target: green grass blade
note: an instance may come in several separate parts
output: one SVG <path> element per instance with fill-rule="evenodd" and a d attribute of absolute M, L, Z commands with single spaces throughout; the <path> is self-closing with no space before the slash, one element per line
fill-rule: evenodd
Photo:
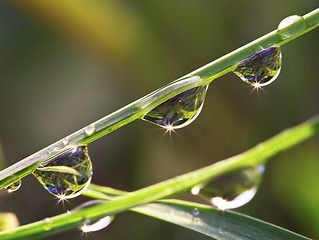
<path fill-rule="evenodd" d="M 132 210 L 170 223 L 172 223 L 187 228 L 211 237 L 220 240 L 285 240 L 289 239 L 293 240 L 304 239 L 309 239 L 287 230 L 252 217 L 230 211 L 221 211 L 206 205 L 176 200 L 167 200 L 164 202 L 147 204 L 147 205 L 135 208 Z"/>
<path fill-rule="evenodd" d="M 114 215 L 135 207 L 162 199 L 170 196 L 189 191 L 193 187 L 204 181 L 217 176 L 226 172 L 238 169 L 242 167 L 265 163 L 267 159 L 313 136 L 319 132 L 319 114 L 317 116 L 299 125 L 287 130 L 247 151 L 241 154 L 225 160 L 216 163 L 209 166 L 168 180 L 113 199 L 113 200 L 73 212 L 69 214 L 64 214 L 51 218 L 50 222 L 44 221 L 37 222 L 4 232 L 0 232 L 0 239 L 21 239 L 22 237 L 34 239 L 37 237 L 51 235 L 60 232 L 66 231 L 72 228 L 76 228 L 83 224 L 87 220 L 96 220 L 107 215 Z"/>
<path fill-rule="evenodd" d="M 285 229 L 251 217 L 246 215 L 229 211 L 222 211 L 207 205 L 172 199 L 173 200 L 164 200 L 130 209 L 132 211 L 174 224 L 181 226 L 219 240 L 232 240 L 230 239 L 243 240 L 247 239 L 254 240 L 261 239 L 266 240 L 307 239 L 307 238 Z M 84 193 L 84 195 L 94 198 L 111 200 L 113 196 L 128 194 L 126 192 L 106 187 L 99 186 L 92 184 Z"/>
<path fill-rule="evenodd" d="M 143 117 L 148 111 L 172 97 L 184 91 L 200 85 L 206 85 L 210 83 L 215 79 L 233 70 L 239 62 L 258 51 L 273 46 L 280 46 L 302 35 L 319 26 L 319 9 L 317 9 L 303 16 L 305 28 L 301 31 L 288 37 L 284 37 L 276 30 L 275 30 L 248 44 L 210 63 L 161 88 L 146 96 L 101 119 L 82 129 L 32 155 L 4 170 L 0 172 L 0 190 L 34 171 L 42 162 L 52 158 L 51 155 L 55 153 L 55 149 L 65 150 L 71 145 L 80 145 L 87 144 L 135 120 Z M 294 33 L 294 28 L 299 29 L 299 24 L 293 25 L 290 29 Z M 91 133 L 87 134 L 86 129 L 89 128 Z M 65 142 L 69 143 L 65 146 Z"/>

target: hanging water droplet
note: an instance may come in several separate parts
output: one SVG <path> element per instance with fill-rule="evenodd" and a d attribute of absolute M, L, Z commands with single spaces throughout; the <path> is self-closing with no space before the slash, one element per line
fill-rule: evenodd
<path fill-rule="evenodd" d="M 80 146 L 72 148 L 53 159 L 39 166 L 33 173 L 34 175 L 45 188 L 48 191 L 52 194 L 62 199 L 69 198 L 73 198 L 80 195 L 87 187 L 90 183 L 92 174 L 92 164 L 88 152 L 87 146 Z"/>
<path fill-rule="evenodd" d="M 307 28 L 305 19 L 301 16 L 296 15 L 292 15 L 282 20 L 279 25 L 277 31 L 281 36 L 284 39 L 286 39 L 295 35 Z"/>
<path fill-rule="evenodd" d="M 10 193 L 16 191 L 21 187 L 21 179 L 18 180 L 10 185 L 4 188 Z"/>
<path fill-rule="evenodd" d="M 112 222 L 113 218 L 109 216 L 107 216 L 100 219 L 96 222 L 92 224 L 84 224 L 81 228 L 82 232 L 84 233 L 97 231 L 101 230 L 105 228 Z"/>
<path fill-rule="evenodd" d="M 218 208 L 223 210 L 237 208 L 242 206 L 249 202 L 254 196 L 261 181 L 264 170 L 264 166 L 258 166 L 256 167 L 249 167 L 238 170 L 225 174 L 214 179 L 210 181 L 194 187 L 191 191 L 194 195 L 198 195 L 206 199 L 213 205 Z"/>
<path fill-rule="evenodd" d="M 269 84 L 273 82 L 278 76 L 280 72 L 282 63 L 281 59 L 282 57 L 281 52 L 279 47 L 270 47 L 254 54 L 247 58 L 242 61 L 233 72 L 243 80 L 243 81 L 256 87 L 261 87 Z"/>
<path fill-rule="evenodd" d="M 103 229 L 106 227 L 113 221 L 114 217 L 115 216 L 105 216 L 94 222 L 90 222 L 90 220 L 87 220 L 85 224 L 82 226 L 81 227 L 82 232 L 84 233 L 98 231 Z M 94 200 L 85 203 L 73 209 L 72 211 L 74 211 L 82 209 L 98 204 L 103 203 L 108 201 L 104 200 Z"/>
<path fill-rule="evenodd" d="M 93 134 L 95 130 L 95 126 L 93 124 L 88 126 L 85 128 L 85 133 L 88 135 L 92 135 Z"/>
<path fill-rule="evenodd" d="M 156 107 L 145 115 L 143 119 L 160 126 L 168 129 L 169 130 L 185 127 L 196 119 L 200 112 L 204 103 L 206 93 L 208 86 L 200 86 L 188 90 L 173 97 Z"/>

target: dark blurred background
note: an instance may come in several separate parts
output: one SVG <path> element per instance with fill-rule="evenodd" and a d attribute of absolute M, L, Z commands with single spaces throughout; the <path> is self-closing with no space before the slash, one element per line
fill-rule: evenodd
<path fill-rule="evenodd" d="M 40 0 L 18 1 L 0 1 L 0 71 L 1 77 L 0 100 L 0 135 L 2 147 L 2 167 L 10 165 L 156 89 L 249 42 L 275 29 L 283 18 L 293 14 L 303 15 L 319 7 L 317 0 L 224 1 L 198 0 L 143 1 L 139 0 L 46 1 Z M 282 47 L 283 65 L 281 73 L 277 80 L 262 91 L 255 92 L 233 74 L 228 74 L 213 82 L 208 91 L 204 108 L 196 121 L 171 136 L 165 135 L 163 129 L 149 123 L 138 120 L 88 145 L 94 168 L 93 183 L 131 191 L 171 178 L 245 151 L 285 129 L 300 123 L 318 113 L 319 93 L 318 69 L 319 29 L 316 29 Z M 263 182 L 255 198 L 239 211 L 314 238 L 319 238 L 319 138 L 316 137 L 273 158 L 267 166 Z M 73 231 L 55 236 L 49 239 L 177 239 L 210 239 L 188 230 L 133 213 L 125 213 L 116 217 L 114 222 L 106 229 L 82 237 L 80 231 Z M 22 225 L 64 212 L 89 199 L 80 197 L 62 205 L 46 192 L 33 176 L 23 178 L 21 189 L 10 195 L 2 193 L 0 200 L 0 212 L 15 212 Z"/>

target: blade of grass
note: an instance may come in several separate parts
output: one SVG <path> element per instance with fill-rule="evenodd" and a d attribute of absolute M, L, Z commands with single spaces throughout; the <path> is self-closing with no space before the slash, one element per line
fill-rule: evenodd
<path fill-rule="evenodd" d="M 118 128 L 144 116 L 148 111 L 172 97 L 184 91 L 197 86 L 210 84 L 215 79 L 233 70 L 239 62 L 256 52 L 271 46 L 280 46 L 298 37 L 319 26 L 319 9 L 317 9 L 303 16 L 305 28 L 301 31 L 289 37 L 284 37 L 276 30 L 216 60 L 200 68 L 169 84 L 138 100 L 107 116 L 91 124 L 89 127 L 95 129 L 91 135 L 86 133 L 86 127 L 51 145 L 7 168 L 0 172 L 0 189 L 5 187 L 33 172 L 41 162 L 45 161 L 53 157 L 57 149 L 65 150 L 71 145 L 85 145 L 117 129 Z M 290 31 L 294 32 L 294 28 L 299 28 L 298 23 L 295 27 L 292 23 Z"/>
<path fill-rule="evenodd" d="M 288 129 L 251 149 L 241 154 L 216 163 L 209 166 L 162 182 L 116 198 L 111 201 L 93 206 L 73 212 L 69 214 L 64 214 L 53 217 L 48 221 L 40 221 L 0 233 L 0 239 L 19 239 L 24 238 L 29 239 L 33 239 L 54 234 L 78 227 L 88 220 L 94 221 L 106 215 L 115 215 L 126 210 L 164 198 L 184 192 L 188 191 L 193 187 L 204 181 L 229 171 L 235 170 L 239 168 L 259 164 L 263 164 L 271 157 L 315 135 L 319 132 L 319 114 L 317 116 L 295 127 Z"/>
<path fill-rule="evenodd" d="M 225 212 L 212 207 L 212 206 L 173 199 L 169 200 L 165 199 L 149 204 L 140 206 L 130 209 L 132 211 L 184 227 L 219 240 L 232 240 L 230 239 L 243 240 L 249 239 L 253 240 L 260 239 L 266 240 L 309 239 L 305 237 L 290 231 L 257 219 L 242 214 L 229 211 Z M 114 196 L 127 194 L 128 192 L 121 191 L 107 187 L 91 184 L 87 190 L 82 194 L 91 198 L 111 200 Z"/>

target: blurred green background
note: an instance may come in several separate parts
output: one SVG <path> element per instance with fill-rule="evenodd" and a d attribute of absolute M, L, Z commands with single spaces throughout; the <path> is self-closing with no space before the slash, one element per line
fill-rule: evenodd
<path fill-rule="evenodd" d="M 56 1 L 31 0 L 27 1 L 0 1 L 0 71 L 1 77 L 0 100 L 0 135 L 2 147 L 2 167 L 10 165 L 129 103 L 227 53 L 275 29 L 283 18 L 296 14 L 302 15 L 318 7 L 318 0 L 246 1 L 183 0 L 157 1 L 126 0 Z M 90 144 L 89 149 L 94 168 L 93 183 L 125 190 L 132 191 L 204 166 L 242 152 L 271 137 L 284 129 L 295 125 L 318 113 L 319 97 L 318 57 L 319 45 L 319 28 L 282 47 L 283 67 L 277 81 L 257 93 L 233 74 L 228 74 L 212 83 L 207 94 L 205 105 L 198 119 L 187 127 L 170 136 L 157 126 L 141 121 L 136 121 Z M 255 198 L 239 211 L 314 238 L 319 238 L 319 138 L 317 137 L 271 159 L 266 169 L 264 180 Z M 116 217 L 114 222 L 104 230 L 81 236 L 81 231 L 73 231 L 55 236 L 49 239 L 167 239 L 210 239 L 185 229 L 132 213 L 125 213 Z M 0 212 L 15 212 L 22 225 L 64 212 L 89 199 L 82 196 L 67 203 L 61 204 L 44 190 L 33 176 L 25 177 L 20 190 L 10 195 L 2 192 L 0 198 Z M 183 198 L 201 201 L 186 194 Z"/>

